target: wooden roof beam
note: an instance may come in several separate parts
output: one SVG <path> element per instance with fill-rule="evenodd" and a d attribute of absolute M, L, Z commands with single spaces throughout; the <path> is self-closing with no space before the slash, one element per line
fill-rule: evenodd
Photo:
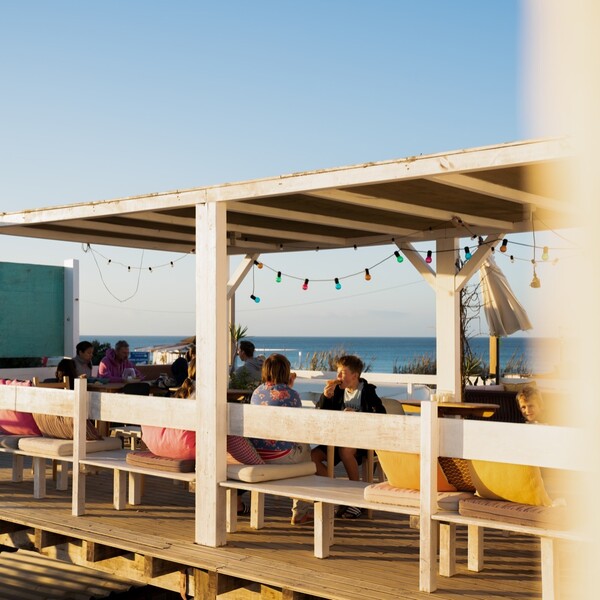
<path fill-rule="evenodd" d="M 269 207 L 268 210 L 269 217 L 292 221 L 326 225 L 336 227 L 351 229 L 360 229 L 367 232 L 380 233 L 387 233 L 391 235 L 406 235 L 413 232 L 409 229 L 383 224 L 363 221 L 359 222 L 341 217 L 337 217 L 315 214 L 284 208 Z M 262 216 L 265 211 L 265 207 L 246 202 L 231 203 L 228 207 L 228 212 L 231 212 Z"/>
<path fill-rule="evenodd" d="M 537 195 L 532 193 L 493 183 L 472 176 L 456 173 L 458 174 L 447 174 L 425 177 L 426 180 L 463 190 L 483 194 L 492 197 L 509 201 L 525 205 L 531 205 L 556 212 L 568 214 L 575 214 L 575 207 L 564 202 L 549 197 Z"/>
<path fill-rule="evenodd" d="M 456 211 L 439 209 L 375 197 L 340 189 L 329 189 L 306 193 L 306 195 L 353 204 L 354 205 L 378 209 L 390 212 L 399 213 L 427 219 L 449 222 L 456 216 L 460 217 L 464 222 L 470 225 L 497 229 L 512 230 L 512 223 L 470 214 L 458 213 Z"/>

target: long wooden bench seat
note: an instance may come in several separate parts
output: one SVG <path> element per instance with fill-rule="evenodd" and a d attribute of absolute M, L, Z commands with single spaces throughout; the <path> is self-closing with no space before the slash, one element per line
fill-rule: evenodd
<path fill-rule="evenodd" d="M 334 542 L 334 505 L 356 506 L 361 508 L 412 516 L 419 515 L 419 507 L 394 504 L 386 504 L 365 500 L 364 491 L 371 484 L 367 482 L 338 479 L 313 475 L 308 476 L 253 483 L 229 479 L 219 485 L 228 489 L 228 498 L 230 532 L 235 532 L 235 515 L 230 507 L 235 506 L 234 495 L 237 489 L 250 491 L 253 497 L 253 505 L 259 507 L 256 514 L 251 514 L 251 527 L 260 528 L 264 525 L 261 518 L 265 494 L 291 498 L 297 498 L 314 502 L 314 555 L 318 558 L 326 558 L 330 552 L 330 547 Z M 447 552 L 443 556 L 449 556 Z"/>

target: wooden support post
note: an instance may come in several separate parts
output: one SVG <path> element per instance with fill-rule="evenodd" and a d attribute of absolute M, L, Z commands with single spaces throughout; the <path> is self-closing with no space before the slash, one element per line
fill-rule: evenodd
<path fill-rule="evenodd" d="M 558 571 L 558 562 L 555 550 L 555 542 L 552 538 L 540 537 L 541 549 L 541 568 L 542 590 L 542 600 L 558 600 L 558 595 L 557 577 Z"/>
<path fill-rule="evenodd" d="M 142 491 L 143 483 L 143 475 L 138 473 L 129 472 L 129 505 L 137 505 L 141 504 Z"/>
<path fill-rule="evenodd" d="M 484 567 L 484 528 L 476 525 L 468 525 L 468 570 L 478 572 L 482 571 Z"/>
<path fill-rule="evenodd" d="M 117 469 L 113 470 L 113 505 L 116 510 L 124 510 L 126 507 L 127 479 L 127 472 Z"/>
<path fill-rule="evenodd" d="M 329 556 L 330 550 L 330 546 L 333 542 L 334 523 L 333 514 L 333 505 L 321 502 L 314 502 L 314 553 L 317 558 L 325 558 Z"/>
<path fill-rule="evenodd" d="M 180 564 L 150 556 L 143 556 L 143 575 L 147 578 L 154 578 L 178 571 L 185 567 Z"/>
<path fill-rule="evenodd" d="M 231 488 L 227 488 L 226 493 L 226 531 L 229 533 L 235 533 L 237 530 L 237 506 L 238 490 Z"/>
<path fill-rule="evenodd" d="M 34 473 L 34 493 L 33 495 L 35 499 L 43 499 L 46 495 L 46 459 L 42 457 L 32 457 L 32 465 Z"/>
<path fill-rule="evenodd" d="M 440 543 L 440 551 L 439 560 L 440 564 L 439 569 L 440 575 L 450 577 L 456 574 L 456 524 L 440 523 L 439 527 Z"/>
<path fill-rule="evenodd" d="M 12 459 L 12 479 L 11 477 L 12 482 L 23 482 L 24 456 L 17 454 L 13 454 Z"/>
<path fill-rule="evenodd" d="M 81 463 L 86 457 L 86 430 L 88 407 L 87 379 L 80 379 L 76 379 L 74 389 L 75 393 L 73 413 L 73 425 L 74 431 L 72 481 L 72 515 L 77 516 L 85 515 L 85 493 L 86 475 Z"/>
<path fill-rule="evenodd" d="M 261 600 L 301 600 L 305 595 L 287 588 L 282 589 L 264 584 L 261 584 L 261 594 L 260 596 Z"/>
<path fill-rule="evenodd" d="M 421 408 L 420 455 L 421 464 L 420 485 L 420 537 L 419 574 L 419 590 L 426 592 L 432 592 L 437 589 L 436 578 L 436 570 L 438 543 L 438 523 L 432 519 L 432 515 L 437 511 L 437 484 L 438 440 L 439 432 L 437 415 L 438 409 L 438 402 L 422 402 Z"/>
<path fill-rule="evenodd" d="M 57 468 L 56 477 L 56 489 L 60 491 L 64 491 L 68 489 L 68 481 L 69 463 L 65 461 L 53 461 L 53 466 L 55 463 Z"/>
<path fill-rule="evenodd" d="M 39 529 L 35 529 L 34 540 L 35 548 L 40 551 L 47 547 L 56 546 L 68 542 L 69 538 L 66 536 L 52 532 Z"/>
<path fill-rule="evenodd" d="M 264 527 L 264 505 L 265 497 L 262 493 L 251 490 L 251 505 L 250 522 L 251 528 L 256 529 L 260 529 Z"/>
<path fill-rule="evenodd" d="M 200 599 L 216 599 L 218 596 L 249 585 L 251 582 L 244 579 L 219 573 L 214 571 L 206 571 L 199 569 L 194 569 L 193 575 L 194 581 L 194 597 Z"/>
<path fill-rule="evenodd" d="M 123 555 L 127 553 L 125 550 L 86 540 L 83 540 L 83 546 L 82 544 L 83 553 L 87 562 L 93 563 Z"/>

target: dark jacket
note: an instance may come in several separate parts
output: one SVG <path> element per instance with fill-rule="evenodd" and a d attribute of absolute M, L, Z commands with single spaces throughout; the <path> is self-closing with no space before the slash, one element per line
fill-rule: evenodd
<path fill-rule="evenodd" d="M 387 413 L 381 401 L 376 392 L 376 386 L 369 383 L 361 377 L 359 381 L 363 383 L 363 388 L 361 394 L 361 408 L 360 412 L 375 413 Z M 316 405 L 317 408 L 329 410 L 344 410 L 344 391 L 337 384 L 332 398 L 328 398 L 322 393 Z"/>

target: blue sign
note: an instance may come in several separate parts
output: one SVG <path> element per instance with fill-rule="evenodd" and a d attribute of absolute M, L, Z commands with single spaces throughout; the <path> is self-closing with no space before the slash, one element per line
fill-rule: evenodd
<path fill-rule="evenodd" d="M 129 359 L 132 363 L 137 364 L 147 364 L 148 362 L 150 353 L 146 351 L 131 351 L 129 355 Z"/>

